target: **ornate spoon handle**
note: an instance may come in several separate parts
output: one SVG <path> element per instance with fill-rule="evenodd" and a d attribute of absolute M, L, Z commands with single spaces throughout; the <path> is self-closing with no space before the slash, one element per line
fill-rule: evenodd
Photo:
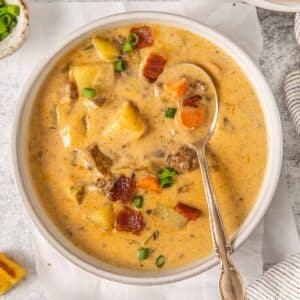
<path fill-rule="evenodd" d="M 212 237 L 214 247 L 216 254 L 220 260 L 221 264 L 221 270 L 219 282 L 220 293 L 223 300 L 244 300 L 246 296 L 244 284 L 242 278 L 230 259 L 231 249 L 231 244 L 227 237 L 217 204 L 209 173 L 209 170 L 205 154 L 205 148 L 195 146 L 193 147 L 197 153 L 205 190 L 208 207 Z"/>

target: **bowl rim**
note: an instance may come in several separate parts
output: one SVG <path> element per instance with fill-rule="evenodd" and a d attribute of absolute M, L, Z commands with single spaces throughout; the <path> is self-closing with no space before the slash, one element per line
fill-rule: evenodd
<path fill-rule="evenodd" d="M 23 113 L 32 90 L 35 85 L 39 75 L 45 72 L 47 65 L 67 52 L 64 48 L 73 44 L 77 44 L 82 37 L 99 30 L 102 26 L 111 27 L 120 25 L 150 22 L 148 23 L 169 24 L 193 32 L 207 39 L 220 47 L 235 60 L 245 73 L 259 97 L 265 118 L 268 116 L 267 130 L 269 147 L 273 146 L 272 151 L 268 150 L 268 160 L 264 178 L 255 204 L 250 213 L 233 238 L 233 250 L 238 249 L 248 238 L 262 219 L 271 202 L 277 186 L 280 174 L 282 161 L 282 131 L 280 117 L 276 103 L 270 88 L 261 72 L 256 65 L 243 50 L 227 38 L 214 30 L 192 19 L 175 14 L 160 12 L 127 12 L 103 17 L 89 23 L 75 30 L 52 51 L 47 57 L 43 57 L 38 65 L 33 71 L 24 85 L 20 95 L 15 114 L 12 136 L 12 159 L 15 178 L 18 189 L 24 204 L 33 222 L 44 237 L 59 253 L 82 269 L 97 276 L 116 282 L 139 285 L 153 285 L 170 283 L 186 279 L 199 274 L 215 266 L 219 262 L 214 254 L 192 265 L 164 272 L 135 272 L 124 274 L 129 270 L 120 268 L 120 273 L 113 267 L 106 269 L 97 267 L 84 260 L 68 245 L 65 237 L 60 240 L 55 236 L 54 231 L 47 227 L 41 217 L 37 215 L 32 199 L 35 195 L 28 195 L 28 183 L 27 188 L 22 175 L 23 167 L 20 144 L 22 136 L 18 131 L 22 131 Z M 263 101 L 268 103 L 263 105 Z"/>
<path fill-rule="evenodd" d="M 281 3 L 277 3 L 264 0 L 244 0 L 244 1 L 256 6 L 262 8 L 269 10 L 281 12 L 299 12 L 300 10 L 300 4 L 294 3 L 287 4 Z"/>

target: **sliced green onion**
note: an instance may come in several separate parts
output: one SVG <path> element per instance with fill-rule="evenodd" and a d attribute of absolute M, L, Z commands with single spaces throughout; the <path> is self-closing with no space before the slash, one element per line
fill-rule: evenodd
<path fill-rule="evenodd" d="M 142 208 L 144 200 L 143 196 L 139 195 L 135 195 L 132 200 L 132 205 L 136 208 Z"/>
<path fill-rule="evenodd" d="M 131 52 L 132 50 L 133 52 L 133 48 L 130 42 L 128 42 L 128 41 L 124 43 L 122 47 L 124 52 L 127 53 Z"/>
<path fill-rule="evenodd" d="M 19 16 L 20 14 L 20 7 L 17 5 L 6 5 L 5 8 L 6 8 L 6 12 L 12 15 L 13 16 Z"/>
<path fill-rule="evenodd" d="M 137 34 L 133 32 L 131 32 L 128 37 L 127 41 L 130 43 L 132 47 L 135 47 L 139 42 L 139 38 Z"/>
<path fill-rule="evenodd" d="M 167 178 L 163 178 L 158 181 L 160 181 L 160 185 L 162 188 L 166 188 L 171 187 L 174 183 L 174 178 L 172 177 L 165 177 Z"/>
<path fill-rule="evenodd" d="M 11 15 L 8 13 L 5 14 L 0 17 L 0 23 L 4 24 L 7 27 L 9 27 L 13 19 L 12 15 Z"/>
<path fill-rule="evenodd" d="M 177 175 L 177 173 L 174 169 L 166 167 L 164 168 L 162 168 L 159 170 L 158 177 L 161 179 L 169 177 L 175 177 L 173 176 Z"/>
<path fill-rule="evenodd" d="M 160 268 L 165 264 L 165 257 L 162 255 L 161 255 L 157 257 L 156 262 L 156 266 Z"/>
<path fill-rule="evenodd" d="M 1 7 L 1 4 L 0 7 L 0 16 L 4 15 L 5 13 L 6 15 L 6 8 L 5 7 Z"/>
<path fill-rule="evenodd" d="M 6 25 L 0 22 L 0 34 L 2 34 L 6 32 L 7 32 L 7 27 L 5 26 Z"/>
<path fill-rule="evenodd" d="M 137 253 L 137 256 L 138 260 L 144 260 L 148 258 L 149 254 L 149 248 L 140 248 Z"/>
<path fill-rule="evenodd" d="M 82 93 L 83 96 L 88 98 L 90 99 L 95 98 L 97 94 L 96 89 L 92 88 L 83 88 Z"/>
<path fill-rule="evenodd" d="M 170 107 L 166 109 L 165 113 L 165 117 L 168 118 L 172 118 L 172 120 L 175 116 L 177 109 L 172 107 Z"/>
<path fill-rule="evenodd" d="M 5 39 L 10 33 L 7 31 L 5 33 L 4 31 L 1 35 L 0 33 L 0 41 Z"/>
<path fill-rule="evenodd" d="M 161 187 L 163 188 L 167 188 L 173 185 L 174 183 L 174 177 L 177 173 L 174 169 L 166 167 L 167 168 L 162 168 L 159 170 L 158 177 L 160 184 Z"/>
<path fill-rule="evenodd" d="M 10 32 L 13 28 L 15 28 L 17 24 L 17 21 L 13 19 L 9 27 L 8 28 Z"/>
<path fill-rule="evenodd" d="M 117 60 L 114 65 L 114 67 L 115 71 L 119 73 L 125 70 L 125 62 L 122 60 Z"/>

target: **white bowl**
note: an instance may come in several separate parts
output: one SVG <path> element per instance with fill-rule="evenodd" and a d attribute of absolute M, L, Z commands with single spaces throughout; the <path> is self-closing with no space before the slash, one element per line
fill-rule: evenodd
<path fill-rule="evenodd" d="M 132 284 L 152 285 L 178 281 L 197 275 L 216 265 L 218 261 L 214 254 L 204 259 L 174 270 L 162 270 L 158 272 L 145 272 L 129 270 L 113 266 L 92 257 L 77 248 L 67 239 L 61 233 L 49 218 L 42 206 L 31 182 L 26 156 L 27 134 L 28 122 L 33 102 L 43 80 L 61 56 L 79 42 L 84 35 L 92 34 L 102 28 L 134 23 L 152 22 L 172 25 L 183 28 L 207 38 L 233 57 L 247 75 L 255 90 L 260 100 L 265 117 L 269 147 L 266 171 L 256 203 L 248 217 L 233 238 L 233 250 L 238 249 L 247 239 L 262 219 L 272 200 L 279 178 L 282 160 L 282 133 L 280 119 L 276 104 L 271 91 L 259 69 L 244 52 L 227 38 L 207 27 L 187 18 L 176 15 L 164 13 L 135 12 L 115 15 L 99 19 L 80 28 L 59 44 L 59 48 L 48 57 L 44 58 L 28 80 L 21 94 L 16 112 L 13 133 L 13 162 L 16 181 L 24 203 L 34 223 L 47 240 L 65 257 L 83 269 L 100 277 L 115 281 Z"/>
<path fill-rule="evenodd" d="M 259 7 L 270 10 L 284 12 L 299 12 L 300 10 L 300 3 L 292 0 L 288 1 L 280 0 L 243 0 L 258 7 Z"/>

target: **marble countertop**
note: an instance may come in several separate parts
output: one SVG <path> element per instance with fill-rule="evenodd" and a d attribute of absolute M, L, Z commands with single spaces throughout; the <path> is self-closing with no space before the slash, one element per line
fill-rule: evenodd
<path fill-rule="evenodd" d="M 8 252 L 17 260 L 23 262 L 25 267 L 30 273 L 27 284 L 19 287 L 23 289 L 23 293 L 29 296 L 25 299 L 39 300 L 47 299 L 37 282 L 34 270 L 34 261 L 32 253 L 32 244 L 30 234 L 24 229 L 30 227 L 30 221 L 21 201 L 15 201 L 18 197 L 18 192 L 16 188 L 11 170 L 10 145 L 9 143 L 13 116 L 18 92 L 18 82 L 14 81 L 17 75 L 18 65 L 20 62 L 12 57 L 10 57 L 0 62 L 0 109 L 0 186 L 8 186 L 5 190 L 0 189 L 0 228 L 2 222 L 6 223 L 5 219 L 10 219 L 11 228 L 1 230 L 0 241 L 0 247 L 1 251 Z M 282 121 L 284 137 L 284 163 L 288 185 L 288 194 L 297 220 L 298 232 L 300 232 L 300 137 L 296 135 L 286 109 L 283 96 L 283 81 L 284 77 L 290 69 L 300 66 L 300 49 L 295 40 L 293 32 L 294 14 L 277 13 L 258 9 L 258 14 L 262 27 L 264 42 L 264 51 L 260 61 L 261 67 L 272 89 L 279 106 Z M 17 289 L 2 298 L 12 300 L 26 300 L 23 298 L 18 297 Z M 9 241 L 5 249 L 1 248 L 1 237 Z"/>
<path fill-rule="evenodd" d="M 284 153 L 283 164 L 285 168 L 288 187 L 289 200 L 291 201 L 296 218 L 298 231 L 300 234 L 300 139 L 293 127 L 287 111 L 283 95 L 283 81 L 286 74 L 291 70 L 300 66 L 300 47 L 296 42 L 294 35 L 294 14 L 278 13 L 267 11 L 262 9 L 258 9 L 258 16 L 262 27 L 264 43 L 264 48 L 262 57 L 260 63 L 263 72 L 271 87 L 279 107 L 283 127 L 284 149 Z"/>

